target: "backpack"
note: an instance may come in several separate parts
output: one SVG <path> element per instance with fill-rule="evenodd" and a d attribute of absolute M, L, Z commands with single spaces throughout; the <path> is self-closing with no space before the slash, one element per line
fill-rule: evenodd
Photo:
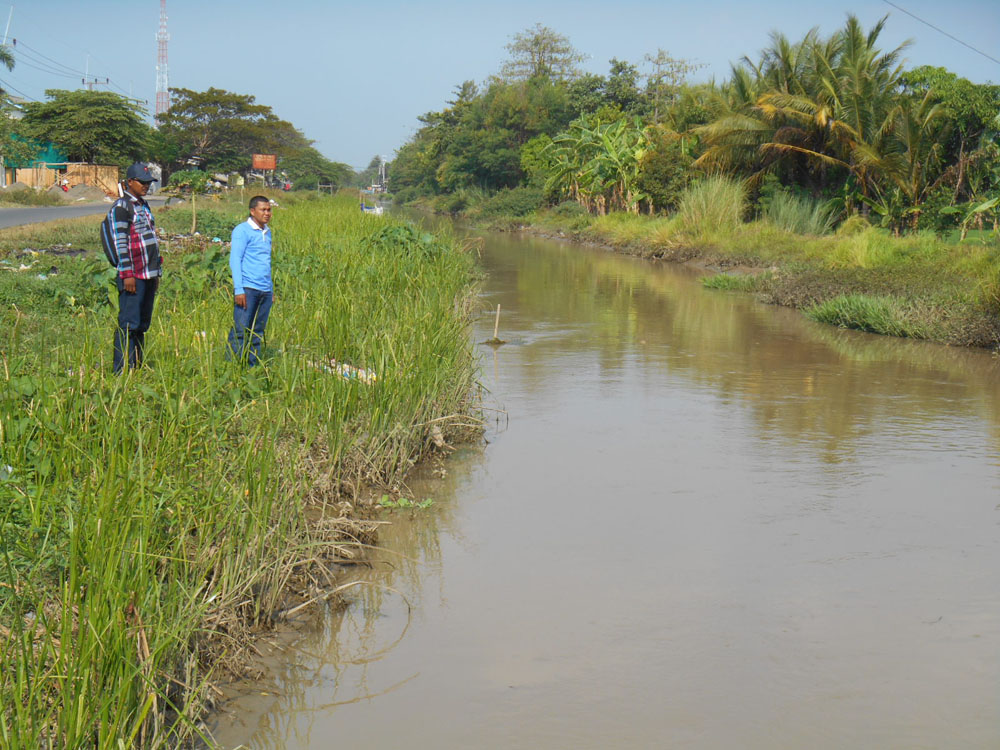
<path fill-rule="evenodd" d="M 120 265 L 116 242 L 115 209 L 124 202 L 120 197 L 111 207 L 100 226 L 100 238 L 103 251 L 109 263 L 116 268 Z M 128 211 L 130 224 L 134 221 L 135 211 L 130 200 L 125 199 L 124 204 Z"/>

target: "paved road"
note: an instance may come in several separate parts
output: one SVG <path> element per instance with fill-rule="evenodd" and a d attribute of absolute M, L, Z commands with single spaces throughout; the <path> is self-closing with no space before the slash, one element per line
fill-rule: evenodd
<path fill-rule="evenodd" d="M 77 205 L 32 207 L 0 207 L 0 228 L 45 222 L 59 219 L 72 218 L 90 215 L 100 215 L 107 212 L 109 204 L 102 202 Z M 149 201 L 154 209 L 164 204 L 165 200 L 153 197 Z"/>

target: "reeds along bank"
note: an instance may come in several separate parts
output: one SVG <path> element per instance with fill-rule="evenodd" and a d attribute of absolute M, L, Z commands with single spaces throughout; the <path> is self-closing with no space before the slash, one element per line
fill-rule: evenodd
<path fill-rule="evenodd" d="M 330 523 L 316 525 L 310 503 L 339 515 L 365 483 L 390 484 L 428 448 L 430 422 L 468 411 L 475 373 L 465 316 L 473 262 L 452 244 L 385 217 L 374 223 L 347 200 L 307 201 L 276 213 L 275 297 L 263 367 L 248 371 L 223 359 L 232 301 L 225 262 L 209 247 L 168 254 L 163 290 L 148 341 L 147 367 L 122 377 L 111 376 L 107 361 L 114 311 L 108 301 L 84 305 L 54 295 L 2 313 L 6 335 L 0 372 L 0 679 L 0 747 L 155 747 L 196 733 L 211 668 L 239 651 L 249 629 L 269 621 L 292 571 L 347 541 Z M 333 360 L 378 374 L 373 380 L 346 377 L 321 363 Z M 86 280 L 72 268 L 88 259 L 66 258 L 66 279 Z"/>

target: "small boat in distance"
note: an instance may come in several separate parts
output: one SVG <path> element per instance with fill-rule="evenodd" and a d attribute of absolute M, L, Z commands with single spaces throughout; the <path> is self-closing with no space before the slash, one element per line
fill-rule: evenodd
<path fill-rule="evenodd" d="M 365 195 L 374 195 L 374 191 L 367 189 L 360 189 L 360 208 L 363 213 L 381 216 L 384 210 L 383 206 L 379 204 L 373 197 L 374 205 L 370 205 L 366 204 Z"/>

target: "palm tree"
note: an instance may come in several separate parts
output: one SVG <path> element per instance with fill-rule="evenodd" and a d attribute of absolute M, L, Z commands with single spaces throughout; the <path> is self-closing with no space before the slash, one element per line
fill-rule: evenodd
<path fill-rule="evenodd" d="M 895 92 L 902 70 L 899 62 L 906 44 L 884 54 L 875 45 L 888 17 L 884 17 L 866 34 L 856 16 L 848 16 L 845 27 L 824 41 L 811 30 L 800 43 L 792 44 L 783 35 L 774 34 L 758 65 L 744 59 L 728 89 L 737 95 L 730 103 L 730 112 L 697 131 L 707 148 L 695 164 L 703 167 L 729 169 L 737 166 L 759 180 L 765 171 L 781 168 L 792 170 L 799 179 L 810 176 L 822 186 L 831 167 L 845 169 L 855 177 L 864 196 L 870 196 L 887 176 L 882 170 L 892 147 L 897 99 Z M 757 96 L 751 104 L 745 97 L 756 90 Z"/>
<path fill-rule="evenodd" d="M 11 47 L 8 45 L 0 45 L 0 62 L 8 71 L 12 71 L 15 66 L 15 59 Z M 0 99 L 6 96 L 6 91 L 2 88 L 0 88 Z"/>

